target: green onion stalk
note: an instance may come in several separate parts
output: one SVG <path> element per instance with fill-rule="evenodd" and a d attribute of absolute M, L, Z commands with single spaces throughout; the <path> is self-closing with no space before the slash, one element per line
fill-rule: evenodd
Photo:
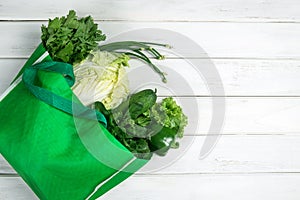
<path fill-rule="evenodd" d="M 167 81 L 166 76 L 167 74 L 159 69 L 150 59 L 144 52 L 145 52 L 153 56 L 154 56 L 155 59 L 160 60 L 165 59 L 165 56 L 161 54 L 154 48 L 151 46 L 158 46 L 167 48 L 171 48 L 171 46 L 167 44 L 154 43 L 150 42 L 125 41 L 121 41 L 123 42 L 115 42 L 99 46 L 99 50 L 111 52 L 114 52 L 123 53 L 131 57 L 136 58 L 144 62 L 150 66 L 155 72 L 159 74 L 163 82 L 166 83 Z"/>

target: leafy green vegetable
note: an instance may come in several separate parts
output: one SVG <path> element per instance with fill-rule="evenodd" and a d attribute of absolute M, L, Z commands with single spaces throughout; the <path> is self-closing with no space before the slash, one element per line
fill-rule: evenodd
<path fill-rule="evenodd" d="M 99 101 L 103 103 L 107 109 L 111 109 L 115 108 L 125 100 L 126 100 L 129 94 L 129 83 L 126 71 L 125 66 L 128 66 L 128 60 L 130 59 L 127 55 L 118 53 L 114 53 L 103 51 L 96 50 L 98 51 L 92 51 L 88 57 L 79 64 L 74 66 L 75 83 L 72 87 L 73 92 L 75 93 L 77 97 L 81 100 L 84 105 L 89 106 L 93 104 L 94 102 Z"/>
<path fill-rule="evenodd" d="M 161 156 L 165 156 L 170 148 L 178 148 L 179 144 L 175 139 L 183 137 L 183 132 L 184 128 L 187 124 L 187 117 L 184 115 L 180 106 L 176 104 L 175 100 L 171 97 L 163 99 L 161 103 L 155 104 L 151 109 L 150 114 L 154 119 L 155 122 L 159 124 L 162 128 L 158 132 L 151 136 L 149 144 L 151 151 L 152 151 Z"/>
<path fill-rule="evenodd" d="M 184 128 L 187 124 L 187 117 L 184 115 L 182 110 L 180 106 L 176 104 L 176 101 L 171 97 L 167 97 L 169 98 L 164 98 L 161 103 L 156 103 L 151 110 L 152 115 L 157 122 L 163 126 L 172 129 L 177 128 L 177 135 L 179 138 L 183 137 L 183 130 Z"/>
<path fill-rule="evenodd" d="M 107 119 L 108 125 L 107 123 L 107 128 L 110 133 L 119 141 L 130 151 L 140 158 L 149 159 L 151 158 L 152 154 L 149 147 L 147 139 L 143 138 L 143 135 L 146 135 L 146 129 L 142 127 L 135 125 L 134 120 L 131 119 L 127 111 L 127 115 L 125 115 L 121 111 L 117 110 L 118 108 L 114 110 L 107 110 L 104 105 L 100 102 L 95 102 L 95 108 L 104 114 Z"/>
<path fill-rule="evenodd" d="M 153 152 L 161 156 L 165 156 L 170 148 L 178 148 L 179 144 L 176 140 L 183 137 L 183 130 L 187 123 L 187 118 L 183 113 L 181 107 L 177 105 L 174 99 L 170 97 L 163 99 L 160 103 L 156 103 L 156 91 L 147 89 L 132 95 L 125 101 L 116 108 L 112 110 L 106 110 L 102 103 L 98 102 L 95 104 L 96 108 L 106 116 L 108 123 L 108 129 L 127 149 L 136 154 L 137 157 L 144 158 L 150 158 Z"/>
<path fill-rule="evenodd" d="M 91 16 L 78 19 L 75 11 L 71 10 L 67 16 L 59 18 L 49 19 L 48 26 L 42 26 L 42 35 L 41 37 L 43 45 L 49 53 L 53 60 L 69 63 L 73 65 L 76 79 L 76 82 L 72 89 L 82 101 L 85 105 L 90 105 L 95 102 L 95 108 L 104 114 L 108 122 L 108 131 L 118 139 L 121 143 L 138 157 L 148 159 L 151 157 L 153 152 L 164 157 L 170 148 L 178 148 L 179 145 L 176 139 L 183 137 L 183 130 L 187 123 L 187 118 L 183 113 L 181 108 L 176 103 L 173 98 L 165 98 L 160 103 L 156 103 L 157 98 L 156 91 L 150 90 L 144 90 L 128 97 L 128 81 L 124 67 L 128 65 L 128 61 L 130 57 L 134 57 L 148 64 L 155 72 L 159 74 L 163 82 L 166 82 L 166 73 L 162 72 L 150 59 L 147 55 L 147 53 L 153 56 L 157 59 L 162 59 L 165 57 L 150 45 L 165 47 L 171 47 L 168 45 L 144 42 L 128 41 L 110 43 L 100 46 L 96 49 L 99 41 L 103 41 L 106 37 L 94 22 Z"/>
<path fill-rule="evenodd" d="M 130 98 L 129 103 L 129 112 L 132 119 L 136 119 L 138 116 L 147 111 L 155 104 L 157 97 L 155 93 L 157 92 L 150 89 L 147 89 L 132 95 Z"/>
<path fill-rule="evenodd" d="M 48 21 L 48 26 L 42 25 L 41 29 L 42 33 L 41 37 L 43 45 L 49 53 L 52 59 L 56 61 L 60 61 L 72 64 L 72 65 L 80 63 L 84 59 L 86 58 L 91 50 L 95 50 L 97 46 L 100 51 L 123 53 L 131 57 L 133 57 L 146 63 L 157 73 L 161 76 L 163 82 L 167 82 L 166 73 L 161 71 L 144 52 L 151 54 L 155 58 L 160 60 L 166 58 L 158 52 L 153 46 L 157 46 L 171 48 L 171 45 L 148 42 L 126 41 L 114 42 L 98 46 L 98 42 L 106 39 L 106 36 L 98 29 L 98 25 L 94 23 L 93 18 L 90 16 L 78 19 L 74 10 L 70 10 L 67 17 L 57 17 Z"/>
<path fill-rule="evenodd" d="M 74 10 L 70 10 L 68 16 L 59 18 L 57 16 L 54 20 L 49 19 L 48 26 L 47 28 L 44 24 L 41 28 L 42 34 L 41 38 L 44 46 L 49 53 L 52 59 L 56 61 L 60 61 L 72 64 L 78 63 L 87 57 L 91 50 L 95 49 L 97 46 L 97 42 L 105 40 L 106 36 L 99 30 L 97 24 L 95 24 L 91 16 L 83 17 L 85 18 L 78 19 Z"/>

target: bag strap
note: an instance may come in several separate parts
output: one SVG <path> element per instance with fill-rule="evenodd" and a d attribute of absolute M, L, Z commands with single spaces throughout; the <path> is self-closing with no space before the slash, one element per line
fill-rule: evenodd
<path fill-rule="evenodd" d="M 96 120 L 96 119 L 106 127 L 107 123 L 106 119 L 102 113 L 84 106 L 82 104 L 74 102 L 70 100 L 60 96 L 54 93 L 49 90 L 45 89 L 34 84 L 37 74 L 38 70 L 40 70 L 52 72 L 56 72 L 62 74 L 65 78 L 67 82 L 70 87 L 73 85 L 75 80 L 73 70 L 73 66 L 67 63 L 62 62 L 50 61 L 45 61 L 47 62 L 42 62 L 31 66 L 24 69 L 24 72 L 22 78 L 23 81 L 28 90 L 37 98 L 42 101 L 58 109 L 76 117 L 89 119 Z"/>

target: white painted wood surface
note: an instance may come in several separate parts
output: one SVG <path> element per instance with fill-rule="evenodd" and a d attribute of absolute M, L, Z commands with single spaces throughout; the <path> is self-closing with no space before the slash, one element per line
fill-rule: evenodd
<path fill-rule="evenodd" d="M 190 65 L 180 57 L 166 53 L 167 59 L 158 63 L 167 72 L 173 69 L 184 77 L 193 88 L 193 93 L 184 89 L 177 89 L 178 98 L 184 105 L 195 100 L 199 107 L 198 118 L 191 118 L 182 143 L 183 148 L 191 139 L 195 139 L 190 148 L 178 161 L 167 167 L 155 172 L 142 171 L 99 199 L 136 199 L 140 200 L 165 199 L 209 199 L 217 200 L 260 199 L 275 200 L 279 199 L 296 200 L 300 198 L 299 184 L 300 162 L 300 127 L 299 123 L 300 109 L 300 24 L 300 2 L 296 0 L 281 1 L 277 0 L 198 0 L 184 1 L 180 0 L 148 1 L 142 0 L 138 1 L 128 0 L 116 1 L 102 0 L 70 1 L 0 0 L 0 94 L 6 89 L 14 76 L 40 41 L 40 27 L 48 18 L 66 14 L 68 9 L 76 9 L 81 16 L 91 14 L 98 22 L 100 27 L 110 38 L 122 32 L 144 28 L 155 28 L 172 30 L 190 38 L 203 48 L 207 55 L 197 52 L 191 52 L 186 56 L 205 62 L 208 54 L 220 75 L 225 89 L 226 109 L 226 119 L 221 137 L 214 151 L 203 160 L 198 160 L 201 147 L 206 137 L 212 116 L 211 103 L 211 96 L 203 79 L 196 77 Z M 37 199 L 34 195 L 0 155 L 0 199 Z M 160 35 L 144 36 L 138 35 L 130 39 L 165 42 L 165 38 Z M 170 77 L 168 88 L 178 88 L 178 82 Z M 190 116 L 194 114 L 192 106 L 185 106 L 185 111 Z M 135 88 L 141 79 L 133 77 L 131 87 Z M 141 65 L 133 60 L 131 70 Z M 169 95 L 168 91 L 161 89 L 159 95 Z M 169 37 L 169 44 L 175 38 Z M 159 163 L 159 158 L 152 161 Z M 181 47 L 180 43 L 175 49 Z M 196 124 L 198 128 L 194 131 Z"/>
<path fill-rule="evenodd" d="M 109 39 L 122 33 L 134 30 L 151 28 L 154 29 L 166 29 L 184 35 L 194 41 L 203 48 L 207 55 L 205 55 L 201 52 L 194 51 L 190 51 L 186 57 L 200 57 L 221 58 L 249 58 L 260 59 L 264 58 L 273 59 L 300 59 L 299 43 L 300 23 L 232 23 L 216 22 L 212 23 L 202 22 L 127 22 L 116 22 L 106 21 L 104 22 L 99 22 L 99 26 Z M 0 33 L 2 36 L 0 39 L 0 58 L 19 57 L 28 57 L 40 42 L 40 26 L 47 22 L 11 22 L 9 21 L 0 23 Z M 176 39 L 173 34 L 168 37 L 154 33 L 150 35 L 135 35 L 131 37 L 124 37 L 124 40 L 134 39 L 144 41 L 150 41 L 162 43 L 177 43 Z M 178 48 L 183 48 L 185 44 L 179 43 Z"/>
<path fill-rule="evenodd" d="M 212 62 L 218 71 L 224 87 L 226 96 L 283 96 L 300 96 L 300 60 L 264 60 L 242 59 L 212 59 Z M 177 88 L 177 92 L 176 95 L 183 96 L 197 95 L 198 96 L 207 96 L 211 95 L 207 88 L 205 81 L 186 60 L 180 59 L 168 59 L 159 61 L 153 60 L 156 64 L 160 65 L 160 68 L 170 74 L 168 77 L 168 83 L 166 86 L 170 88 Z M 23 65 L 27 59 L 16 59 L 10 58 L 8 59 L 0 59 L 0 93 L 4 91 L 9 85 L 18 71 Z M 176 77 L 172 77 L 171 69 L 174 70 L 184 78 L 189 85 L 198 87 L 193 87 L 193 92 L 179 86 L 180 82 L 176 81 Z M 143 72 L 151 74 L 159 81 L 159 77 L 154 74 L 150 68 L 135 60 L 131 60 L 130 63 L 131 64 L 130 69 L 143 68 Z M 130 83 L 132 88 L 136 87 L 139 83 L 143 81 L 140 77 L 134 76 L 129 73 L 130 77 Z M 161 95 L 167 95 L 168 91 L 163 88 L 157 92 Z M 206 62 L 206 59 L 195 59 L 201 62 Z M 213 77 L 208 78 L 209 80 L 213 81 Z"/>
<path fill-rule="evenodd" d="M 138 174 L 161 174 L 165 175 L 188 174 L 215 174 L 250 173 L 300 173 L 300 162 L 299 158 L 300 150 L 300 140 L 299 136 L 291 135 L 275 135 L 271 137 L 266 135 L 262 135 L 258 136 L 254 135 L 222 135 L 217 146 L 209 156 L 203 160 L 199 158 L 200 150 L 204 142 L 205 136 L 196 136 L 198 137 L 186 136 L 181 142 L 181 147 L 190 145 L 187 152 L 178 157 L 174 157 L 178 150 L 174 150 L 165 157 L 155 157 L 148 166 L 141 170 Z M 2 157 L 0 160 L 0 174 L 16 174 L 14 171 Z M 171 165 L 165 165 L 160 168 L 150 168 L 149 165 L 153 166 L 153 163 L 163 163 L 163 159 L 175 158 Z"/>
<path fill-rule="evenodd" d="M 218 175 L 202 174 L 171 175 L 145 176 L 135 176 L 130 178 L 111 191 L 98 199 L 101 200 L 120 200 L 125 198 L 137 200 L 145 200 L 149 199 L 154 200 L 160 200 L 164 198 L 175 199 L 193 200 L 196 199 L 242 199 L 246 200 L 261 199 L 265 199 L 280 200 L 285 199 L 294 200 L 298 200 L 300 191 L 299 186 L 300 178 L 299 174 L 278 174 L 222 174 Z M 7 199 L 21 200 L 36 199 L 34 195 L 19 178 L 10 178 L 4 177 L 0 179 L 0 185 L 3 185 L 4 190 L 1 190 L 0 194 Z M 9 189 L 14 186 L 14 190 Z"/>
<path fill-rule="evenodd" d="M 258 97 L 226 97 L 226 112 L 225 121 L 222 132 L 223 135 L 248 135 L 246 134 L 255 135 L 281 135 L 285 134 L 300 135 L 299 119 L 298 121 L 300 109 L 300 98 L 290 98 L 282 97 L 278 98 Z M 209 129 L 212 118 L 212 112 L 211 108 L 212 104 L 210 97 L 201 98 L 187 97 L 175 98 L 180 103 L 186 107 L 183 108 L 189 119 L 189 124 L 184 131 L 186 135 L 196 135 L 217 134 L 214 132 L 209 132 Z M 198 105 L 199 110 L 197 112 L 194 107 L 188 105 L 192 103 Z"/>
<path fill-rule="evenodd" d="M 12 1 L 8 0 L 2 0 L 0 5 L 0 19 L 5 20 L 44 20 L 49 18 L 64 15 L 68 9 L 76 9 L 80 15 L 91 15 L 98 20 L 115 20 L 138 21 L 227 21 L 234 21 L 267 22 L 289 21 L 298 22 L 300 18 L 299 10 L 300 8 L 298 0 L 287 0 L 283 2 L 279 0 L 243 0 L 243 2 L 232 0 L 203 0 L 199 1 L 195 0 L 190 1 L 180 0 L 166 0 L 162 1 L 156 0 L 151 1 L 143 0 L 136 1 L 134 0 L 115 0 L 117 1 L 103 0 L 100 1 L 94 0 L 77 1 L 67 0 L 62 1 L 58 0 L 46 1 L 31 0 L 30 2 L 23 0 Z"/>

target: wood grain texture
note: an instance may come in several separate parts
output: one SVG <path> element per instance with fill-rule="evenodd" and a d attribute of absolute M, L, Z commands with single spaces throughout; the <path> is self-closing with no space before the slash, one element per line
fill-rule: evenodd
<path fill-rule="evenodd" d="M 0 20 L 44 20 L 53 17 L 65 15 L 69 9 L 74 9 L 78 11 L 79 15 L 91 15 L 98 20 L 120 20 L 143 21 L 241 21 L 262 22 L 285 21 L 291 21 L 296 22 L 300 21 L 300 16 L 299 12 L 300 7 L 297 0 L 287 0 L 283 2 L 279 0 L 269 0 L 265 1 L 257 0 L 243 0 L 243 2 L 232 0 L 192 0 L 188 1 L 180 0 L 166 0 L 162 1 L 156 0 L 151 1 L 141 0 L 137 1 L 131 0 L 121 0 L 116 1 L 104 0 L 99 1 L 95 0 L 75 1 L 69 0 L 61 1 L 57 0 L 47 1 L 30 0 L 32 1 L 20 0 L 16 1 L 2 0 L 0 5 Z"/>
<path fill-rule="evenodd" d="M 259 199 L 265 199 L 280 200 L 284 199 L 291 200 L 298 200 L 300 178 L 299 174 L 254 174 L 249 175 L 245 174 L 237 175 L 204 175 L 192 175 L 140 176 L 133 176 L 101 197 L 97 200 L 122 200 L 124 197 L 136 200 L 159 200 L 164 199 L 183 200 L 203 199 L 207 200 L 214 199 L 248 200 Z M 29 191 L 27 187 L 20 178 L 10 177 L 0 177 L 0 192 L 2 199 L 26 200 L 33 199 L 37 199 L 31 191 Z"/>
<path fill-rule="evenodd" d="M 9 199 L 16 200 L 36 200 L 38 199 L 35 195 L 30 189 L 24 182 L 21 178 L 17 177 L 6 177 L 0 176 L 0 199 L 3 200 L 11 200 Z"/>
<path fill-rule="evenodd" d="M 12 168 L 10 164 L 6 161 L 4 157 L 0 154 L 0 176 L 1 176 L 9 174 L 16 174 L 15 170 Z"/>
<path fill-rule="evenodd" d="M 300 107 L 300 98 L 283 98 L 255 97 L 225 97 L 225 103 L 226 107 L 224 123 L 222 129 L 222 134 L 253 134 L 258 135 L 263 134 L 294 134 L 298 135 L 300 131 L 299 123 Z M 185 130 L 185 135 L 214 134 L 219 134 L 209 130 L 211 123 L 213 114 L 212 105 L 212 98 L 208 97 L 176 97 L 175 99 L 183 108 L 184 113 L 189 117 L 189 123 Z"/>
<path fill-rule="evenodd" d="M 257 135 L 288 134 L 298 135 L 300 132 L 299 121 L 298 121 L 300 114 L 300 98 L 275 98 L 263 97 L 259 98 L 255 97 L 228 97 L 225 99 L 226 103 L 225 120 L 223 125 L 222 134 L 253 134 Z M 208 134 L 217 134 L 214 132 L 209 132 L 210 124 L 212 120 L 213 111 L 212 108 L 212 99 L 209 97 L 205 98 L 197 97 L 179 97 L 175 100 L 182 105 L 184 111 L 189 119 L 189 124 L 184 131 L 188 135 Z M 194 108 L 198 106 L 198 109 Z"/>
<path fill-rule="evenodd" d="M 144 74 L 152 73 L 160 96 L 177 95 L 177 99 L 183 106 L 190 120 L 179 150 L 170 152 L 165 159 L 155 157 L 148 166 L 101 198 L 115 200 L 124 199 L 149 200 L 164 199 L 245 200 L 261 199 L 266 200 L 298 200 L 300 196 L 300 145 L 300 128 L 299 124 L 300 102 L 300 46 L 300 4 L 298 0 L 242 0 L 195 0 L 185 1 L 181 0 L 147 1 L 122 0 L 114 1 L 106 0 L 60 1 L 16 0 L 18 1 L 0 0 L 0 93 L 3 92 L 19 69 L 40 42 L 40 27 L 49 18 L 64 15 L 71 9 L 76 9 L 79 16 L 92 15 L 109 39 L 123 33 L 123 40 L 137 40 L 169 43 L 174 46 L 174 52 L 184 49 L 185 55 L 173 55 L 170 49 L 164 52 L 168 59 L 157 63 L 169 74 L 169 85 L 161 85 L 158 77 L 146 67 L 133 60 L 129 73 L 132 91 L 138 89 L 147 76 L 136 76 L 135 70 L 145 68 Z M 203 160 L 199 159 L 200 150 L 207 136 L 212 116 L 212 97 L 203 78 L 199 77 L 198 71 L 207 60 L 209 56 L 220 75 L 225 90 L 226 102 L 226 116 L 221 137 L 212 153 Z M 0 155 L 0 200 L 38 199 Z M 178 160 L 167 167 L 152 172 L 153 166 L 162 165 L 185 147 L 189 147 Z M 194 68 L 181 57 L 197 59 L 200 64 Z M 194 41 L 195 46 L 188 45 L 184 40 L 178 39 L 179 33 Z M 182 78 L 192 87 L 192 91 L 183 87 L 177 77 Z M 167 38 L 161 29 L 173 31 Z M 214 76 L 206 77 L 218 87 Z M 130 35 L 128 31 L 137 31 Z M 200 51 L 196 47 L 200 47 L 204 50 Z M 154 30 L 150 33 L 149 28 Z"/>
<path fill-rule="evenodd" d="M 114 199 L 118 200 L 124 198 L 124 194 L 131 194 L 132 199 L 144 200 L 148 199 L 155 200 L 166 199 L 183 200 L 203 199 L 207 200 L 214 199 L 248 200 L 259 199 L 266 199 L 279 200 L 283 199 L 294 200 L 298 200 L 300 177 L 298 174 L 275 174 L 267 175 L 264 174 L 260 175 L 193 175 L 159 176 L 153 177 L 149 176 L 141 177 L 134 177 L 128 180 L 98 200 L 105 199 Z"/>
<path fill-rule="evenodd" d="M 174 46 L 173 51 L 177 52 L 184 51 L 184 57 L 204 58 L 251 58 L 260 59 L 264 58 L 273 59 L 300 59 L 300 51 L 299 47 L 300 39 L 300 24 L 296 23 L 272 23 L 268 24 L 258 23 L 194 23 L 172 22 L 147 23 L 143 22 L 99 22 L 100 28 L 111 39 L 123 33 L 122 40 L 131 40 L 150 41 L 162 43 L 168 43 Z M 0 25 L 0 44 L 0 58 L 10 58 L 28 57 L 35 48 L 40 42 L 40 30 L 41 22 L 2 22 Z M 188 37 L 193 45 L 193 46 L 185 44 Z M 167 33 L 162 30 L 167 30 L 172 31 Z M 127 33 L 134 30 L 136 32 Z M 173 55 L 170 57 L 179 57 Z M 198 47 L 203 49 L 202 51 Z"/>
<path fill-rule="evenodd" d="M 212 67 L 216 68 L 222 81 L 225 91 L 225 96 L 300 96 L 300 61 L 264 60 L 215 59 L 212 59 Z M 212 96 L 207 87 L 207 81 L 212 82 L 216 85 L 221 83 L 214 82 L 215 76 L 203 77 L 202 68 L 208 60 L 202 59 L 195 59 L 199 65 L 195 66 L 190 64 L 187 60 L 177 59 L 169 59 L 160 61 L 152 61 L 161 67 L 160 68 L 168 73 L 168 84 L 162 84 L 158 76 L 147 66 L 140 62 L 133 60 L 130 61 L 130 67 L 127 71 L 129 72 L 130 84 L 132 90 L 137 89 L 140 84 L 145 82 L 145 77 L 140 75 L 149 74 L 148 81 L 150 86 L 150 80 L 161 86 L 157 94 L 164 95 L 169 95 L 172 93 L 167 88 L 173 90 L 177 96 L 189 96 L 193 95 L 202 96 Z M 9 85 L 13 78 L 26 61 L 26 59 L 0 59 L 0 93 L 2 93 Z M 184 80 L 190 88 L 189 90 L 181 84 Z M 183 80 L 178 81 L 178 77 Z"/>
<path fill-rule="evenodd" d="M 180 142 L 181 146 L 179 150 L 173 150 L 165 157 L 160 157 L 156 156 L 143 168 L 137 174 L 165 175 L 168 174 L 228 174 L 247 173 L 251 174 L 260 173 L 300 173 L 300 160 L 297 158 L 300 153 L 300 137 L 291 135 L 282 135 L 262 136 L 244 135 L 240 136 L 236 135 L 227 136 L 223 135 L 220 138 L 216 146 L 209 156 L 204 159 L 199 158 L 201 148 L 206 137 L 204 136 L 198 136 L 194 137 L 188 136 L 184 137 Z M 2 157 L 0 160 L 0 174 L 16 174 L 6 161 Z"/>

